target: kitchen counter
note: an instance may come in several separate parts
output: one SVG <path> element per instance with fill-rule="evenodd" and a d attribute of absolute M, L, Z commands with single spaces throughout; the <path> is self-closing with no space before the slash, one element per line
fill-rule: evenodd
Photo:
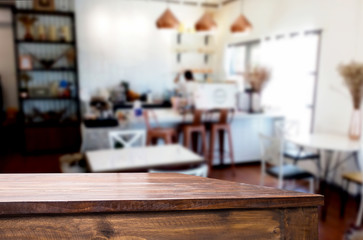
<path fill-rule="evenodd" d="M 259 132 L 269 135 L 273 134 L 274 121 L 283 119 L 283 115 L 276 113 L 266 113 L 250 114 L 243 112 L 236 112 L 231 123 L 235 162 L 238 163 L 255 161 L 259 161 L 260 157 Z M 128 122 L 121 123 L 118 127 L 92 128 L 87 128 L 83 125 L 83 144 L 82 149 L 83 151 L 109 148 L 108 133 L 112 131 L 116 131 L 128 129 L 145 129 L 145 124 L 143 118 L 137 118 L 131 117 Z M 176 127 L 182 123 L 191 123 L 193 118 L 192 114 L 188 114 L 184 116 L 170 109 L 155 109 L 154 112 L 157 118 L 157 123 L 151 120 L 151 126 Z M 218 118 L 216 114 L 211 119 L 216 121 Z M 218 159 L 214 159 L 214 165 L 219 163 Z M 127 111 L 124 112 L 131 115 L 131 110 Z M 225 140 L 226 145 L 224 149 L 229 149 Z M 230 163 L 227 158 L 224 163 Z M 181 138 L 180 140 L 181 144 L 183 142 Z"/>
<path fill-rule="evenodd" d="M 149 109 L 166 108 L 171 108 L 172 106 L 170 101 L 163 101 L 165 102 L 155 103 L 151 103 L 141 102 L 143 108 L 145 109 Z M 133 103 L 132 102 L 129 102 L 125 103 L 114 103 L 113 106 L 113 110 L 115 111 L 119 110 L 130 109 L 133 107 Z"/>
<path fill-rule="evenodd" d="M 183 116 L 183 115 L 171 109 L 156 109 L 158 110 L 154 110 L 154 112 L 157 117 L 158 122 L 161 123 L 180 123 L 184 122 L 188 123 L 192 122 L 193 118 L 193 114 L 190 113 Z M 238 120 L 249 120 L 253 119 L 256 120 L 270 118 L 282 118 L 284 117 L 280 114 L 276 113 L 256 113 L 252 114 L 244 112 L 236 112 L 233 117 L 232 122 Z M 211 115 L 211 121 L 217 121 L 219 117 L 218 113 Z"/>

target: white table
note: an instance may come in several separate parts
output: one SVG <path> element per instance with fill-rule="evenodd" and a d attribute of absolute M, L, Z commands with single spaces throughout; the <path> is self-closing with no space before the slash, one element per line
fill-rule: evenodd
<path fill-rule="evenodd" d="M 323 170 L 319 159 L 318 164 L 318 172 L 319 176 L 323 181 L 321 182 L 320 191 L 325 196 L 326 180 L 328 182 L 329 172 L 333 172 L 333 179 L 334 179 L 336 171 L 342 164 L 348 160 L 353 157 L 358 165 L 358 154 L 357 154 L 360 149 L 361 145 L 359 141 L 354 141 L 349 139 L 347 135 L 327 134 L 323 134 L 316 133 L 312 134 L 299 136 L 288 136 L 284 139 L 290 142 L 302 147 L 317 149 L 320 153 L 325 155 L 325 162 Z M 328 203 L 328 199 L 327 195 L 326 198 L 325 205 L 323 209 L 323 220 L 326 216 L 326 210 Z M 341 159 L 340 156 L 341 153 L 348 153 L 349 155 L 345 159 Z M 333 163 L 333 157 L 336 153 L 336 161 L 337 162 Z"/>
<path fill-rule="evenodd" d="M 328 134 L 316 133 L 313 134 L 296 136 L 287 136 L 286 140 L 299 146 L 304 147 L 317 149 L 320 153 L 325 153 L 325 168 L 320 170 L 324 170 L 322 177 L 327 180 L 330 171 L 334 171 L 343 163 L 348 159 L 339 159 L 339 153 L 353 153 L 350 157 L 353 156 L 357 161 L 357 154 L 360 149 L 360 142 L 356 141 L 350 140 L 347 135 Z M 332 163 L 332 156 L 336 153 L 338 157 L 335 164 Z M 321 172 L 318 173 L 321 174 Z"/>
<path fill-rule="evenodd" d="M 205 160 L 200 156 L 187 149 L 180 145 L 161 145 L 159 146 L 137 147 L 133 148 L 115 149 L 92 151 L 86 152 L 86 159 L 91 172 L 111 172 L 128 171 L 153 168 L 185 165 L 203 163 Z"/>
<path fill-rule="evenodd" d="M 300 146 L 313 148 L 326 151 L 327 150 L 343 152 L 354 152 L 360 150 L 360 142 L 356 141 L 350 140 L 347 135 L 327 134 L 318 133 L 314 133 L 314 134 L 295 136 L 286 137 L 286 141 L 287 140 Z"/>

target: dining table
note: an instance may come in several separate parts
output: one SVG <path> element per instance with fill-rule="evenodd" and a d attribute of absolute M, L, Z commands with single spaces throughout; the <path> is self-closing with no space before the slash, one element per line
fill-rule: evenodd
<path fill-rule="evenodd" d="M 168 145 L 146 146 L 129 148 L 113 149 L 90 151 L 86 151 L 86 161 L 90 172 L 117 172 L 134 171 L 165 167 L 175 167 L 201 164 L 205 162 L 204 158 L 198 155 L 181 145 L 177 144 Z"/>
<path fill-rule="evenodd" d="M 322 210 L 322 217 L 324 221 L 326 217 L 326 210 L 329 202 L 329 198 L 327 195 L 326 186 L 329 181 L 329 176 L 333 181 L 339 168 L 348 161 L 354 160 L 359 169 L 358 151 L 359 153 L 361 146 L 360 141 L 351 140 L 347 135 L 330 133 L 312 133 L 310 134 L 285 136 L 285 141 L 292 143 L 300 147 L 314 149 L 320 153 L 321 157 L 317 162 L 318 176 L 320 180 L 320 193 L 325 196 L 325 204 Z"/>

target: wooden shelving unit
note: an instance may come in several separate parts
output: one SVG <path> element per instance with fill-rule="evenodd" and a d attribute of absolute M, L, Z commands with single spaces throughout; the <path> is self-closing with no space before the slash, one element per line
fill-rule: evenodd
<path fill-rule="evenodd" d="M 78 102 L 78 98 L 74 97 L 62 97 L 64 98 L 60 97 L 28 97 L 26 98 L 21 98 L 21 101 L 36 100 L 54 100 L 58 101 L 61 100 L 69 100 L 67 101 L 73 100 L 77 100 Z"/>
<path fill-rule="evenodd" d="M 18 69 L 18 72 L 63 72 L 65 71 L 74 72 L 77 70 L 73 68 L 52 68 L 48 69 L 42 68 L 34 68 L 30 70 L 24 70 Z"/>
<path fill-rule="evenodd" d="M 211 34 L 205 34 L 201 35 L 194 33 L 178 33 L 177 36 L 177 50 L 176 48 L 177 63 L 181 63 L 183 54 L 196 53 L 201 55 L 204 59 L 204 63 L 207 65 L 209 61 L 211 55 L 215 53 L 209 47 L 212 36 Z M 187 48 L 183 47 L 183 37 L 184 35 L 188 36 L 189 35 L 196 36 L 194 37 L 204 38 L 204 46 L 200 46 L 196 48 Z M 206 81 L 209 73 L 204 73 L 204 77 Z"/>
<path fill-rule="evenodd" d="M 33 15 L 38 15 L 55 16 L 62 16 L 74 18 L 75 15 L 74 12 L 66 11 L 41 11 L 30 9 L 16 9 L 16 13 L 18 14 Z"/>
<path fill-rule="evenodd" d="M 76 43 L 73 41 L 69 42 L 61 41 L 39 41 L 41 40 L 35 41 L 18 40 L 16 40 L 16 43 L 19 44 L 56 44 L 69 45 L 73 45 Z"/>
<path fill-rule="evenodd" d="M 81 119 L 80 114 L 78 73 L 77 56 L 77 47 L 75 25 L 75 15 L 73 12 L 55 11 L 38 11 L 30 9 L 13 9 L 13 20 L 15 55 L 17 70 L 19 105 L 19 109 L 21 113 L 24 138 L 24 150 L 26 153 L 41 152 L 59 152 L 78 151 L 80 146 L 80 125 Z M 35 37 L 33 41 L 25 40 L 22 34 L 24 27 L 18 20 L 18 16 L 35 16 L 41 24 L 45 26 L 52 25 L 57 28 L 61 26 L 68 26 L 71 36 L 71 41 L 60 41 L 40 40 Z M 25 96 L 32 87 L 41 87 L 46 88 L 53 84 L 59 84 L 66 81 L 69 84 L 68 89 L 68 96 L 49 94 L 45 96 Z M 73 64 L 66 64 L 66 58 L 50 67 L 45 67 L 38 59 L 56 59 L 66 49 L 73 49 L 75 57 Z M 20 66 L 20 55 L 31 55 L 33 59 L 32 69 L 22 69 Z M 26 85 L 22 79 L 24 73 L 32 79 Z"/>

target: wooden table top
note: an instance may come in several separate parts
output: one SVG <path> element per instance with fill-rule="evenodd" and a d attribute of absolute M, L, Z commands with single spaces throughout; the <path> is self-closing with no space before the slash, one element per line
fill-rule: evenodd
<path fill-rule="evenodd" d="M 197 177 L 179 174 L 163 173 L 148 174 L 144 173 L 111 173 L 107 174 L 0 174 L 0 214 L 34 214 L 81 213 L 153 211 L 196 210 L 221 209 L 242 209 L 251 208 L 255 209 L 272 208 L 307 207 L 319 206 L 323 205 L 323 196 L 319 195 L 300 193 L 258 186 L 249 185 L 206 178 Z"/>

